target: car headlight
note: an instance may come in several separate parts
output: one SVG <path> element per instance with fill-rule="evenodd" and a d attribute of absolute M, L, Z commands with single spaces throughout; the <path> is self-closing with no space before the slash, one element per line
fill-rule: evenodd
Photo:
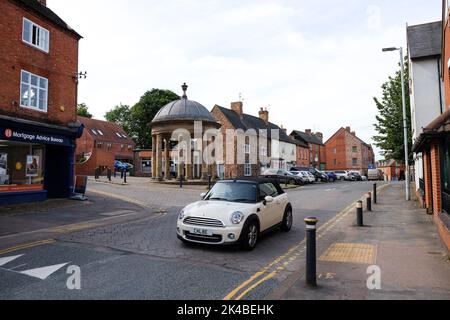
<path fill-rule="evenodd" d="M 185 209 L 184 209 L 180 211 L 179 215 L 178 219 L 179 217 L 179 220 L 183 220 L 185 218 L 186 214 L 185 213 Z"/>
<path fill-rule="evenodd" d="M 231 223 L 236 225 L 240 224 L 243 220 L 244 218 L 244 214 L 241 212 L 238 211 L 233 213 L 232 214 L 230 218 Z"/>

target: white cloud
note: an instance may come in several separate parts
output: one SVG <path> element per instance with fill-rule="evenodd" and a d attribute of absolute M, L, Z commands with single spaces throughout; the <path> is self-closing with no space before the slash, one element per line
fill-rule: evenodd
<path fill-rule="evenodd" d="M 405 45 L 405 23 L 415 24 L 439 18 L 440 0 L 416 0 L 380 1 L 356 0 L 314 1 L 286 0 L 274 1 L 258 0 L 250 1 L 228 0 L 185 0 L 159 1 L 135 0 L 127 2 L 116 0 L 98 0 L 60 1 L 48 0 L 48 5 L 86 38 L 80 41 L 80 70 L 88 72 L 88 79 L 82 80 L 79 89 L 79 101 L 88 103 L 96 117 L 101 118 L 107 110 L 119 103 L 134 104 L 146 90 L 154 88 L 167 88 L 179 93 L 181 84 L 186 81 L 190 86 L 188 96 L 210 108 L 217 104 L 227 106 L 243 92 L 246 113 L 257 115 L 259 108 L 270 106 L 270 116 L 273 123 L 282 124 L 290 130 L 311 128 L 330 136 L 340 127 L 351 125 L 364 140 L 371 142 L 376 111 L 372 97 L 380 94 L 380 86 L 397 67 L 398 55 L 381 53 L 381 47 Z"/>

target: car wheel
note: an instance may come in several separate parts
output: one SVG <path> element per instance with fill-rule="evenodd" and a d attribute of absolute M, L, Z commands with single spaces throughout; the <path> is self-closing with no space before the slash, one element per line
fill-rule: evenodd
<path fill-rule="evenodd" d="M 296 185 L 299 183 L 296 183 L 296 180 L 290 179 L 289 181 L 288 179 L 288 184 L 291 185 Z"/>
<path fill-rule="evenodd" d="M 281 226 L 281 230 L 284 232 L 288 232 L 292 229 L 293 221 L 293 215 L 292 210 L 289 206 L 288 208 L 286 208 L 283 220 Z"/>
<path fill-rule="evenodd" d="M 258 241 L 259 233 L 259 228 L 256 220 L 254 219 L 248 222 L 247 222 L 243 229 L 241 238 L 240 243 L 242 249 L 248 251 L 252 251 L 256 246 Z"/>
<path fill-rule="evenodd" d="M 341 177 L 340 181 L 341 179 L 341 181 L 345 181 L 345 177 Z"/>

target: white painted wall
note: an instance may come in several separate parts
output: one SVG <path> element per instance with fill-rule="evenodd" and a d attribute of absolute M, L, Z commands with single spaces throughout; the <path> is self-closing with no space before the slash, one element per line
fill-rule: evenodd
<path fill-rule="evenodd" d="M 284 167 L 279 169 L 285 169 L 285 170 L 289 169 L 286 164 L 292 163 L 296 163 L 296 145 L 292 143 L 289 143 L 281 141 L 272 140 L 272 158 L 280 158 L 284 159 Z"/>
<path fill-rule="evenodd" d="M 415 60 L 410 62 L 410 91 L 411 111 L 412 131 L 413 144 L 423 132 L 423 129 L 441 114 L 441 104 L 444 99 L 442 90 L 442 96 L 439 94 L 442 87 L 439 71 L 439 61 L 437 58 L 429 59 Z M 422 154 L 415 155 L 415 179 L 417 191 L 419 188 L 419 179 L 423 178 L 423 167 Z"/>

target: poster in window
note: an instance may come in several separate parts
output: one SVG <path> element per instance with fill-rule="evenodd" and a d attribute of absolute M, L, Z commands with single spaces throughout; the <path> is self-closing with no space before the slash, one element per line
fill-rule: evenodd
<path fill-rule="evenodd" d="M 34 155 L 30 156 L 27 156 L 26 175 L 26 177 L 38 177 L 39 175 L 39 156 L 35 156 Z"/>
<path fill-rule="evenodd" d="M 7 154 L 5 153 L 0 153 L 0 175 L 6 175 L 7 167 Z"/>

